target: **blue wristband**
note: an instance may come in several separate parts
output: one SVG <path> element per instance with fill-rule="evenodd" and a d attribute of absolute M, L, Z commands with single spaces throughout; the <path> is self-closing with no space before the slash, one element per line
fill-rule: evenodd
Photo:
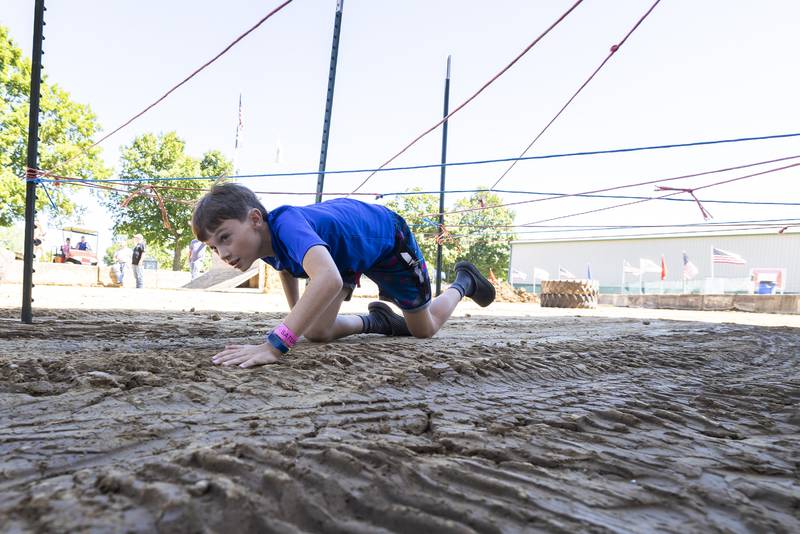
<path fill-rule="evenodd" d="M 282 354 L 288 353 L 289 349 L 279 337 L 274 332 L 270 332 L 267 336 L 267 341 L 274 347 Z"/>

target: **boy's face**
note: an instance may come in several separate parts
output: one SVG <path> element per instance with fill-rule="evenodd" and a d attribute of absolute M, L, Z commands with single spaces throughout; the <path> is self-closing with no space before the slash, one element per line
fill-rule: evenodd
<path fill-rule="evenodd" d="M 221 259 L 230 265 L 242 271 L 248 269 L 253 262 L 262 257 L 263 239 L 265 224 L 258 210 L 252 209 L 244 222 L 236 219 L 228 219 L 222 222 L 218 228 L 213 232 L 206 243 L 211 249 L 218 253 Z"/>

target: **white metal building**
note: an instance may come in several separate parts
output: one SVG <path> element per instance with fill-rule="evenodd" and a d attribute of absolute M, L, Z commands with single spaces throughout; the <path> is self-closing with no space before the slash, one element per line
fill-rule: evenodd
<path fill-rule="evenodd" d="M 749 293 L 755 290 L 751 275 L 752 268 L 768 268 L 783 269 L 783 293 L 800 293 L 800 232 L 789 229 L 780 234 L 775 231 L 732 234 L 713 234 L 670 236 L 647 236 L 607 238 L 579 238 L 547 240 L 520 240 L 512 242 L 509 277 L 514 284 L 530 290 L 534 283 L 534 270 L 537 270 L 536 285 L 546 270 L 550 279 L 559 279 L 559 269 L 568 271 L 577 278 L 586 278 L 589 270 L 592 278 L 599 280 L 602 293 L 638 292 L 655 293 L 689 292 L 700 293 Z M 713 247 L 738 254 L 748 263 L 741 265 L 714 263 L 712 272 L 711 252 Z M 690 280 L 684 280 L 683 251 L 699 272 Z M 639 267 L 642 259 L 649 260 L 659 266 L 659 272 L 632 273 Z M 666 279 L 662 282 L 660 270 L 662 254 L 667 271 Z M 623 273 L 624 260 L 631 266 L 628 273 Z"/>

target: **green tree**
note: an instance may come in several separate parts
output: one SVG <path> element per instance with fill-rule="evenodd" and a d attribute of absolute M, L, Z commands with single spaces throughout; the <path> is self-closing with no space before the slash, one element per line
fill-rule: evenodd
<path fill-rule="evenodd" d="M 31 65 L 10 37 L 7 28 L 0 26 L 0 226 L 6 226 L 24 217 L 25 195 L 25 181 L 19 177 L 25 177 L 27 158 L 27 145 Z M 103 164 L 98 146 L 91 148 L 92 140 L 100 129 L 95 116 L 88 105 L 73 102 L 67 92 L 43 77 L 41 88 L 39 142 L 39 168 L 53 171 L 58 175 L 91 179 L 102 179 L 110 175 L 110 170 Z M 63 184 L 58 187 L 47 187 L 56 207 L 54 212 L 46 195 L 41 190 L 37 196 L 36 208 L 61 217 L 72 215 L 77 209 L 69 194 L 79 186 Z"/>
<path fill-rule="evenodd" d="M 492 207 L 502 205 L 502 199 L 496 194 L 484 191 L 475 193 L 467 199 L 463 199 L 456 202 L 454 211 L 469 209 L 473 210 L 451 215 L 457 219 L 458 233 L 464 236 L 460 240 L 463 248 L 457 259 L 471 261 L 481 272 L 486 273 L 491 269 L 496 275 L 506 273 L 509 264 L 510 254 L 510 244 L 516 237 L 511 228 L 514 220 L 514 212 L 504 207 Z"/>
<path fill-rule="evenodd" d="M 386 207 L 401 215 L 409 225 L 415 236 L 429 268 L 435 268 L 438 244 L 436 238 L 439 233 L 438 226 L 439 199 L 437 195 L 429 194 L 412 194 L 399 196 L 387 201 Z M 461 250 L 461 243 L 457 240 L 445 239 L 443 243 L 443 272 L 452 274 L 454 265 Z M 445 216 L 445 229 L 450 223 L 453 216 Z M 421 191 L 419 187 L 406 191 L 411 193 Z"/>
<path fill-rule="evenodd" d="M 437 219 L 438 205 L 438 198 L 432 194 L 411 194 L 409 195 L 399 195 L 386 202 L 386 206 L 403 217 L 413 232 L 428 263 L 435 261 L 436 253 L 436 246 L 435 237 L 437 230 L 435 223 Z M 418 187 L 406 191 L 414 193 L 422 190 Z"/>
<path fill-rule="evenodd" d="M 509 226 L 513 224 L 514 213 L 503 207 L 490 207 L 502 204 L 502 200 L 498 195 L 487 192 L 478 192 L 468 198 L 457 201 L 451 211 L 472 210 L 461 213 L 452 213 L 445 216 L 445 233 L 443 241 L 443 272 L 452 274 L 455 263 L 464 259 L 473 263 L 486 274 L 490 269 L 497 274 L 505 273 L 508 267 L 510 252 L 510 243 L 515 237 Z M 437 248 L 438 222 L 438 196 L 430 194 L 402 195 L 387 202 L 386 206 L 401 215 L 406 220 L 413 231 L 429 266 L 434 268 Z M 421 191 L 418 187 L 408 192 Z"/>
<path fill-rule="evenodd" d="M 138 233 L 143 235 L 147 243 L 148 253 L 158 258 L 159 251 L 168 250 L 172 253 L 172 270 L 181 270 L 184 263 L 182 256 L 193 236 L 190 226 L 190 219 L 194 203 L 217 179 L 232 172 L 232 164 L 218 151 L 209 151 L 199 160 L 185 154 L 185 143 L 174 131 L 156 136 L 149 133 L 136 137 L 131 144 L 121 149 L 121 167 L 119 178 L 137 180 L 130 183 L 127 191 L 112 191 L 105 195 L 104 205 L 112 215 L 113 231 L 117 234 L 132 235 Z M 169 181 L 157 180 L 166 177 L 208 177 L 208 179 Z"/>

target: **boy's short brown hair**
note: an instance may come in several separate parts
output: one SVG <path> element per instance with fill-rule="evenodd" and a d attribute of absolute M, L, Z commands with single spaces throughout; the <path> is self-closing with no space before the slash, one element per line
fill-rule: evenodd
<path fill-rule="evenodd" d="M 210 236 L 225 220 L 234 219 L 244 222 L 249 211 L 254 208 L 259 209 L 265 221 L 268 213 L 254 193 L 246 187 L 233 183 L 226 184 L 216 185 L 197 202 L 194 209 L 191 222 L 193 231 L 198 239 L 205 242 Z"/>

